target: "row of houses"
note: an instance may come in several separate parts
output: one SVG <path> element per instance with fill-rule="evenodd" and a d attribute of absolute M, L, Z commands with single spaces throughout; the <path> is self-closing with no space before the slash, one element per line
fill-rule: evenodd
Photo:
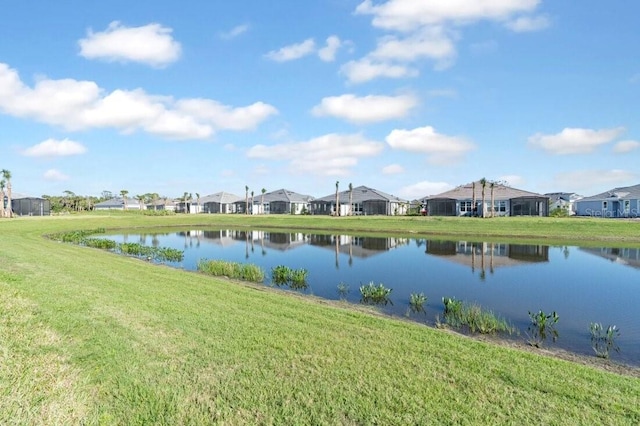
<path fill-rule="evenodd" d="M 365 186 L 358 187 L 318 198 L 283 189 L 247 197 L 225 192 L 220 192 L 195 199 L 162 199 L 145 204 L 133 198 L 114 198 L 94 205 L 94 210 L 126 209 L 169 210 L 184 213 L 232 214 L 302 214 L 325 215 L 406 215 L 411 208 L 420 208 L 423 215 L 436 216 L 547 216 L 556 209 L 564 209 L 569 215 L 604 217 L 640 217 L 640 184 L 632 186 L 615 188 L 593 196 L 583 197 L 574 193 L 555 193 L 539 194 L 496 183 L 482 185 L 479 180 L 439 194 L 422 197 L 411 201 Z M 15 194 L 12 198 L 12 207 L 15 214 L 20 216 L 35 215 L 49 215 L 52 210 L 48 199 Z"/>

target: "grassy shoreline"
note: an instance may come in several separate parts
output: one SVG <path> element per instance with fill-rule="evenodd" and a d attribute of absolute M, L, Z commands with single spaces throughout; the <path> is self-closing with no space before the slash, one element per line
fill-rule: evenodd
<path fill-rule="evenodd" d="M 124 213 L 0 221 L 0 423 L 56 424 L 276 424 L 363 424 L 522 423 L 631 424 L 640 422 L 640 379 L 611 373 L 576 363 L 467 338 L 420 325 L 369 314 L 341 305 L 288 295 L 278 291 L 154 265 L 100 251 L 46 240 L 41 235 L 63 231 L 97 228 L 200 226 L 261 227 L 356 232 L 504 238 L 510 233 L 522 242 L 533 235 L 549 241 L 618 242 L 640 245 L 640 222 L 534 218 L 529 220 L 491 219 L 372 218 L 258 217 L 208 215 L 153 217 Z"/>

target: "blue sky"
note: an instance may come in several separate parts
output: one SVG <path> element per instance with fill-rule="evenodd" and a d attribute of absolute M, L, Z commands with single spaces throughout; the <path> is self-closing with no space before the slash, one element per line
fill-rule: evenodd
<path fill-rule="evenodd" d="M 365 185 L 411 200 L 484 177 L 536 192 L 570 191 L 588 195 L 640 182 L 640 40 L 639 1 L 499 0 L 325 0 L 152 1 L 35 1 L 5 2 L 0 20 L 0 167 L 11 170 L 14 191 L 34 195 L 60 195 L 67 190 L 84 196 L 126 190 L 132 195 L 153 192 L 175 198 L 186 192 L 204 195 L 222 191 L 243 195 L 246 186 L 257 193 L 283 188 L 319 197 L 332 193 L 336 186 Z"/>

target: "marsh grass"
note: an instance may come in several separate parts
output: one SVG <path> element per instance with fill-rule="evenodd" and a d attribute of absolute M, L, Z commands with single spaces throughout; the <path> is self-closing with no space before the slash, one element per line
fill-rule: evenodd
<path fill-rule="evenodd" d="M 530 323 L 527 334 L 527 343 L 536 347 L 542 347 L 546 341 L 548 337 L 551 337 L 552 342 L 555 342 L 559 336 L 559 334 L 555 327 L 560 318 L 554 310 L 551 314 L 547 314 L 541 310 L 537 312 L 533 312 L 529 311 L 528 314 L 530 318 Z"/>
<path fill-rule="evenodd" d="M 409 307 L 412 312 L 417 313 L 425 312 L 424 305 L 427 300 L 427 296 L 424 295 L 424 293 L 411 293 L 409 299 Z"/>
<path fill-rule="evenodd" d="M 271 273 L 272 278 L 271 279 L 272 284 L 279 286 L 289 286 L 289 288 L 296 290 L 303 290 L 308 288 L 308 284 L 307 280 L 308 276 L 308 272 L 305 268 L 295 269 L 282 265 L 279 265 L 272 268 Z"/>
<path fill-rule="evenodd" d="M 197 262 L 197 270 L 208 275 L 225 277 L 258 283 L 262 283 L 264 280 L 264 272 L 259 266 L 252 264 L 246 264 L 221 260 L 212 260 L 202 259 Z"/>
<path fill-rule="evenodd" d="M 517 333 L 517 328 L 513 326 L 505 319 L 495 314 L 490 310 L 486 310 L 476 303 L 471 304 L 452 298 L 443 298 L 444 310 L 444 319 L 449 326 L 467 331 L 471 333 L 489 334 L 502 333 L 510 335 Z"/>

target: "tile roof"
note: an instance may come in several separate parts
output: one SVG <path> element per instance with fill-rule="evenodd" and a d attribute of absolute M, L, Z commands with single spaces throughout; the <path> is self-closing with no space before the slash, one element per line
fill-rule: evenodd
<path fill-rule="evenodd" d="M 548 198 L 547 196 L 540 194 L 514 188 L 501 184 L 495 184 L 493 191 L 494 191 L 494 200 L 505 200 L 523 197 L 537 197 Z M 443 199 L 466 200 L 472 200 L 474 191 L 473 183 L 469 183 L 457 187 L 451 190 L 435 195 L 425 197 L 422 199 Z M 482 200 L 482 185 L 479 181 L 475 181 L 475 196 L 477 200 Z M 487 182 L 485 189 L 485 199 L 491 199 L 491 191 L 490 182 Z"/>

